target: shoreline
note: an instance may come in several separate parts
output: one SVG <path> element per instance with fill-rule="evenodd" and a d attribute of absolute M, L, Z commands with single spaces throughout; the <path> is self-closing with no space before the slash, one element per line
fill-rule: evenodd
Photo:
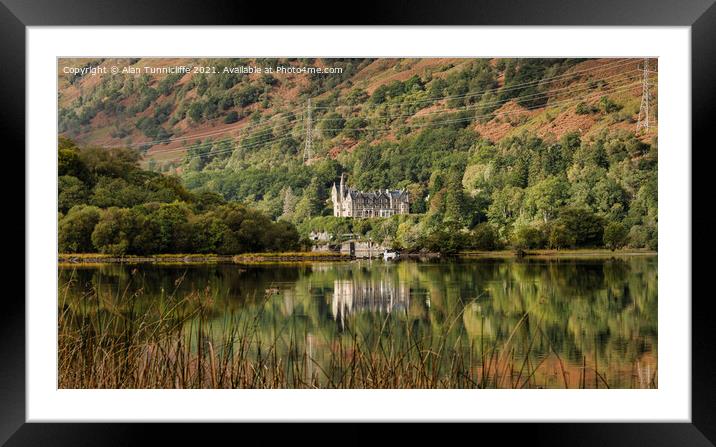
<path fill-rule="evenodd" d="M 223 263 L 244 264 L 268 262 L 340 262 L 362 259 L 339 253 L 305 252 L 279 252 L 277 253 L 248 253 L 236 255 L 198 254 L 168 254 L 146 255 L 131 255 L 119 256 L 95 253 L 77 254 L 58 254 L 58 261 L 60 265 L 112 264 L 116 263 L 133 264 L 194 264 Z M 658 256 L 658 251 L 640 250 L 580 249 L 564 250 L 559 250 L 540 249 L 525 251 L 523 258 L 540 259 L 569 258 L 600 258 L 646 256 Z M 469 259 L 517 259 L 521 257 L 515 251 L 509 250 L 485 251 L 474 250 L 460 252 L 453 255 L 442 255 L 438 253 L 406 253 L 401 255 L 401 259 L 439 259 L 446 258 Z"/>
<path fill-rule="evenodd" d="M 91 253 L 87 254 L 58 254 L 58 263 L 67 265 L 88 264 L 112 264 L 116 263 L 133 264 L 195 264 L 228 263 L 241 264 L 245 263 L 266 262 L 326 261 L 342 261 L 351 260 L 351 256 L 331 253 L 295 252 L 297 253 L 249 253 L 237 255 L 193 254 L 168 254 L 146 255 L 127 255 L 121 256 Z"/>
<path fill-rule="evenodd" d="M 551 249 L 534 249 L 532 250 L 525 250 L 524 256 L 519 256 L 515 251 L 511 250 L 482 251 L 478 250 L 463 251 L 458 253 L 457 256 L 463 258 L 505 258 L 530 258 L 534 259 L 547 258 L 602 258 L 621 257 L 644 256 L 658 256 L 658 251 L 635 249 L 613 250 L 605 249 L 567 249 L 563 250 Z"/>

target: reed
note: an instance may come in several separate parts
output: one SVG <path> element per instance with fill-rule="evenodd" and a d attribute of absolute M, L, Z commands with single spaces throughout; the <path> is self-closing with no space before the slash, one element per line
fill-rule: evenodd
<path fill-rule="evenodd" d="M 511 338 L 531 317 L 525 313 L 506 343 L 469 340 L 462 336 L 450 337 L 464 309 L 454 311 L 448 317 L 447 332 L 440 337 L 415 331 L 408 320 L 400 320 L 389 314 L 373 320 L 375 326 L 358 330 L 347 327 L 339 336 L 330 338 L 312 333 L 298 322 L 296 315 L 281 319 L 272 315 L 268 330 L 264 306 L 258 306 L 256 311 L 218 311 L 214 308 L 215 296 L 209 288 L 177 298 L 175 289 L 153 301 L 149 307 L 136 305 L 144 291 L 125 288 L 109 298 L 93 291 L 72 299 L 66 290 L 60 292 L 58 347 L 59 388 L 403 388 L 424 389 L 447 388 L 540 388 L 556 385 L 547 383 L 546 358 L 530 358 L 533 344 L 550 342 L 538 326 L 530 335 L 527 355 L 517 359 Z M 595 377 L 592 386 L 608 387 L 605 378 L 595 369 L 589 373 L 585 358 L 583 368 L 573 387 L 589 387 L 588 377 Z M 570 387 L 569 377 L 558 354 L 553 349 L 554 361 L 560 365 L 559 377 L 562 387 Z M 640 383 L 647 387 L 656 387 L 656 371 L 642 371 Z M 266 304 L 273 297 L 268 295 L 262 298 Z"/>

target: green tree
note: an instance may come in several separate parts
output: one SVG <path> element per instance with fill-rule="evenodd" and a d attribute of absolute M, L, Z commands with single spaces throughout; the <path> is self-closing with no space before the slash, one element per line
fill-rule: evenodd
<path fill-rule="evenodd" d="M 346 137 L 354 139 L 360 139 L 363 129 L 368 126 L 368 122 L 364 118 L 358 117 L 352 117 L 347 119 L 344 125 L 343 129 L 343 133 Z"/>
<path fill-rule="evenodd" d="M 339 134 L 343 130 L 345 123 L 345 119 L 339 114 L 335 112 L 330 112 L 323 116 L 320 120 L 320 128 L 322 133 L 324 137 L 329 139 L 333 138 Z"/>
<path fill-rule="evenodd" d="M 600 110 L 604 113 L 610 113 L 615 112 L 621 110 L 622 106 L 616 103 L 607 96 L 603 96 L 599 102 L 599 106 Z"/>
<path fill-rule="evenodd" d="M 492 202 L 489 207 L 487 213 L 491 223 L 495 225 L 503 236 L 510 230 L 512 225 L 521 213 L 524 199 L 524 190 L 515 186 L 510 186 L 503 189 L 497 190 L 492 194 Z"/>
<path fill-rule="evenodd" d="M 281 217 L 289 220 L 292 218 L 295 211 L 298 200 L 298 198 L 293 192 L 291 186 L 286 186 L 283 191 L 283 204 L 282 213 Z"/>
<path fill-rule="evenodd" d="M 346 97 L 346 102 L 351 105 L 356 105 L 363 104 L 368 98 L 368 94 L 363 89 L 355 88 L 350 91 Z"/>
<path fill-rule="evenodd" d="M 420 245 L 426 250 L 439 253 L 452 254 L 457 252 L 469 245 L 467 241 L 469 235 L 461 231 L 459 227 L 453 224 L 449 224 L 436 228 L 428 229 L 428 233 L 422 237 Z"/>
<path fill-rule="evenodd" d="M 357 234 L 362 236 L 366 236 L 372 229 L 373 225 L 373 219 L 356 219 L 353 223 L 353 231 Z"/>
<path fill-rule="evenodd" d="M 469 201 L 464 191 L 460 176 L 454 172 L 450 180 L 449 184 L 446 189 L 445 198 L 445 203 L 444 222 L 454 222 L 461 228 L 470 224 L 472 216 L 469 206 Z"/>
<path fill-rule="evenodd" d="M 596 210 L 601 212 L 604 216 L 612 220 L 624 218 L 628 200 L 628 197 L 626 192 L 617 181 L 608 176 L 598 181 L 593 192 Z"/>
<path fill-rule="evenodd" d="M 190 212 L 186 204 L 176 202 L 169 204 L 162 204 L 155 212 L 150 215 L 151 220 L 155 223 L 157 230 L 157 235 L 160 243 L 159 250 L 162 253 L 181 253 L 190 250 L 190 228 L 188 224 L 188 219 Z"/>
<path fill-rule="evenodd" d="M 201 213 L 215 209 L 217 207 L 226 203 L 222 195 L 216 192 L 210 191 L 200 191 L 194 194 L 193 193 L 192 201 L 194 204 L 195 212 Z"/>
<path fill-rule="evenodd" d="M 211 214 L 198 215 L 195 220 L 191 223 L 191 243 L 194 252 L 201 253 L 223 253 L 224 239 L 229 237 L 230 229 L 221 219 Z"/>
<path fill-rule="evenodd" d="M 477 249 L 489 251 L 498 249 L 500 244 L 499 241 L 499 236 L 497 230 L 490 223 L 482 223 L 475 226 L 476 227 L 472 230 L 470 246 Z"/>
<path fill-rule="evenodd" d="M 58 248 L 61 253 L 89 253 L 95 251 L 91 236 L 100 218 L 100 211 L 97 207 L 82 205 L 72 207 L 65 216 L 61 218 L 58 224 Z"/>
<path fill-rule="evenodd" d="M 266 236 L 267 244 L 266 249 L 279 252 L 297 250 L 299 247 L 299 241 L 300 237 L 295 226 L 289 222 L 285 221 L 280 221 L 271 225 Z"/>
<path fill-rule="evenodd" d="M 149 203 L 129 209 L 131 219 L 134 224 L 133 236 L 129 247 L 126 252 L 129 254 L 158 254 L 168 252 L 163 248 L 160 232 L 159 224 L 155 218 L 155 214 L 159 207 L 159 203 Z"/>
<path fill-rule="evenodd" d="M 87 202 L 88 196 L 88 190 L 85 184 L 81 180 L 76 177 L 68 175 L 63 175 L 58 178 L 58 207 L 59 211 L 66 213 L 70 208 Z"/>
<path fill-rule="evenodd" d="M 395 239 L 398 245 L 403 249 L 410 251 L 414 251 L 420 247 L 421 227 L 416 218 L 411 218 L 400 222 L 396 231 Z M 359 233 L 359 230 L 355 231 Z"/>
<path fill-rule="evenodd" d="M 604 220 L 589 210 L 582 208 L 565 208 L 559 211 L 558 223 L 564 225 L 569 238 L 574 237 L 575 245 L 581 247 L 592 247 L 601 246 L 603 242 L 604 226 Z"/>
<path fill-rule="evenodd" d="M 80 149 L 75 145 L 73 141 L 60 136 L 58 144 L 58 177 L 69 176 L 77 178 L 84 183 L 89 183 L 91 180 L 90 172 L 80 156 Z"/>
<path fill-rule="evenodd" d="M 324 203 L 326 199 L 325 189 L 318 179 L 314 177 L 308 186 L 304 189 L 303 194 L 296 206 L 295 219 L 302 220 L 321 215 L 324 207 Z"/>
<path fill-rule="evenodd" d="M 89 147 L 80 149 L 79 155 L 80 159 L 89 172 L 91 176 L 95 179 L 102 176 L 116 178 L 124 178 L 139 170 L 139 166 L 140 154 L 138 150 L 127 148 L 101 148 Z"/>
<path fill-rule="evenodd" d="M 235 123 L 239 120 L 239 116 L 237 112 L 232 110 L 225 116 L 224 121 L 225 124 L 231 124 Z"/>
<path fill-rule="evenodd" d="M 560 222 L 556 222 L 549 226 L 548 235 L 548 245 L 550 248 L 557 249 L 569 248 L 575 246 L 576 242 L 576 236 L 567 229 L 566 225 Z"/>
<path fill-rule="evenodd" d="M 122 178 L 100 177 L 94 189 L 90 198 L 90 203 L 101 208 L 116 207 L 122 207 L 126 208 L 141 204 L 146 202 L 148 198 L 147 190 L 140 186 L 132 184 Z"/>
<path fill-rule="evenodd" d="M 103 253 L 119 256 L 127 254 L 130 250 L 131 245 L 136 232 L 136 225 L 130 210 L 115 207 L 111 207 L 101 212 L 99 220 L 94 229 L 91 235 L 92 243 L 96 249 Z"/>
<path fill-rule="evenodd" d="M 531 225 L 518 225 L 515 229 L 512 235 L 511 242 L 514 249 L 535 249 L 544 247 L 546 243 L 546 239 L 544 233 L 539 229 Z"/>
<path fill-rule="evenodd" d="M 527 189 L 525 196 L 525 205 L 532 216 L 541 219 L 546 222 L 554 218 L 559 210 L 566 204 L 569 197 L 569 185 L 565 178 L 557 176 L 552 176 L 540 181 Z"/>
<path fill-rule="evenodd" d="M 609 222 L 604 229 L 604 233 L 603 237 L 604 245 L 613 251 L 624 246 L 626 244 L 628 233 L 626 228 L 621 222 Z"/>
<path fill-rule="evenodd" d="M 186 115 L 194 122 L 197 123 L 202 120 L 204 108 L 202 102 L 196 101 L 190 105 Z"/>

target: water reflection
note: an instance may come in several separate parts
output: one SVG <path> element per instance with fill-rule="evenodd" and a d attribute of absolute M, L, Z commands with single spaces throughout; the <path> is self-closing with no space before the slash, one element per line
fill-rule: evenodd
<path fill-rule="evenodd" d="M 442 262 L 405 262 L 390 264 L 379 262 L 326 263 L 291 265 L 256 265 L 126 266 L 64 267 L 60 269 L 60 296 L 67 308 L 93 292 L 101 294 L 100 311 L 112 312 L 132 295 L 132 316 L 152 311 L 157 302 L 171 302 L 194 293 L 205 298 L 211 336 L 220 339 L 227 320 L 236 315 L 250 315 L 258 331 L 251 347 L 272 346 L 287 362 L 304 361 L 309 378 L 327 381 L 344 376 L 352 357 L 350 345 L 359 339 L 366 347 L 412 347 L 419 338 L 428 352 L 456 351 L 451 363 L 435 367 L 447 375 L 458 357 L 471 376 L 485 379 L 481 386 L 528 387 L 644 388 L 657 386 L 657 257 L 632 257 L 620 259 L 554 260 L 457 260 Z M 471 381 L 443 386 L 474 386 Z M 294 352 L 307 352 L 309 361 Z"/>
<path fill-rule="evenodd" d="M 341 323 L 341 327 L 345 327 L 345 316 L 355 312 L 365 312 L 390 313 L 394 311 L 406 312 L 410 303 L 410 290 L 408 284 L 404 282 L 396 282 L 390 277 L 382 279 L 360 279 L 356 278 L 344 280 L 334 279 L 331 312 L 334 318 Z"/>

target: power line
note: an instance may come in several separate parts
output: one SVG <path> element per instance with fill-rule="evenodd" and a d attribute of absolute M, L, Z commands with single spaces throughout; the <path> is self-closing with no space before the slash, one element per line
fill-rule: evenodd
<path fill-rule="evenodd" d="M 458 95 L 428 98 L 422 100 L 401 102 L 401 105 L 406 104 L 414 104 L 428 102 L 435 100 L 456 99 L 478 96 L 490 92 L 494 92 L 498 91 L 503 92 L 515 90 L 527 86 L 557 79 L 561 79 L 574 76 L 581 73 L 596 72 L 607 70 L 634 63 L 635 61 L 628 59 L 622 59 L 599 66 L 553 77 L 543 78 L 539 80 L 516 84 L 506 88 L 494 88 L 462 95 Z M 129 147 L 160 144 L 162 143 L 216 135 L 228 132 L 230 128 L 217 131 L 208 131 L 204 133 L 200 133 L 165 139 L 111 146 L 105 146 L 106 148 L 119 147 Z M 235 125 L 237 129 L 245 130 L 268 125 L 268 122 L 245 126 Z M 273 115 L 270 120 L 280 115 L 295 114 L 301 110 L 295 109 Z M 335 109 L 339 107 L 349 107 L 351 106 L 320 107 L 314 106 L 313 109 Z"/>
<path fill-rule="evenodd" d="M 482 117 L 499 116 L 514 114 L 521 112 L 522 110 L 519 111 L 505 112 L 500 113 L 474 116 L 463 118 L 447 120 L 415 125 L 408 125 L 404 127 L 412 128 L 421 128 L 444 124 L 471 121 Z M 596 92 L 593 97 L 585 98 L 580 98 L 560 101 L 547 105 L 550 106 L 573 104 L 588 99 L 594 99 L 605 94 L 618 92 L 627 90 L 639 84 L 639 81 L 634 83 L 625 85 L 604 91 Z M 291 137 L 287 135 L 262 142 L 258 142 L 247 146 L 240 146 L 239 149 L 244 149 L 258 146 L 272 142 L 281 140 Z M 181 159 L 183 158 L 190 159 L 208 155 L 214 155 L 224 153 L 231 152 L 235 149 L 219 151 L 209 154 L 202 154 L 188 157 L 184 156 L 180 156 L 169 160 Z M 390 127 L 379 128 L 375 127 L 366 127 L 352 130 L 361 131 L 374 130 L 379 131 L 390 130 Z M 524 108 L 528 111 L 543 108 L 543 105 L 530 108 Z M 326 129 L 329 130 L 341 130 L 339 129 Z"/>
<path fill-rule="evenodd" d="M 514 114 L 522 112 L 524 110 L 532 110 L 544 108 L 552 106 L 576 103 L 580 102 L 586 99 L 596 99 L 599 97 L 609 93 L 615 93 L 619 91 L 625 91 L 640 84 L 640 81 L 629 84 L 622 85 L 611 90 L 607 90 L 594 93 L 594 96 L 588 98 L 586 97 L 567 100 L 559 101 L 545 105 L 536 106 L 531 108 L 525 108 L 517 111 L 479 115 L 475 115 L 463 118 L 451 120 L 434 122 L 428 124 L 437 124 L 459 122 L 470 121 L 482 117 L 487 117 Z M 390 126 L 383 128 L 373 128 L 351 129 L 354 130 L 391 130 Z M 408 125 L 403 126 L 406 127 L 423 127 L 423 125 Z M 341 129 L 323 129 L 326 130 L 343 130 Z M 457 112 L 449 112 L 453 114 Z"/>
<path fill-rule="evenodd" d="M 586 88 L 573 85 L 568 88 L 563 88 L 546 91 L 538 95 L 528 95 L 523 97 L 511 98 L 491 103 L 469 106 L 447 110 L 433 112 L 429 115 L 448 115 L 457 113 L 466 110 L 485 108 L 489 105 L 494 105 L 502 103 L 545 95 L 554 92 L 566 90 L 573 93 L 580 92 Z M 177 148 L 159 152 L 163 154 L 171 152 L 183 151 L 185 148 Z M 610 89 L 595 92 L 595 94 L 603 95 L 610 92 Z M 487 117 L 493 115 L 498 116 L 506 113 L 496 113 L 481 115 L 483 117 Z M 559 105 L 562 101 L 555 101 L 545 106 Z M 397 115 L 386 117 L 393 118 L 400 116 L 415 116 L 411 114 L 406 114 L 402 115 Z M 258 134 L 261 130 L 247 136 L 245 138 Z M 282 125 L 289 125 L 293 123 L 290 120 Z M 343 129 L 333 129 L 327 128 L 323 130 L 332 130 L 339 131 Z M 572 99 L 567 102 L 579 101 L 582 99 Z M 415 118 L 421 118 L 429 114 L 423 114 Z M 378 130 L 389 129 L 387 128 L 372 128 Z M 541 108 L 544 106 L 536 106 L 531 109 Z M 317 120 L 320 121 L 331 121 L 331 119 Z M 622 79 L 619 81 L 626 81 L 630 79 Z M 626 73 L 619 76 L 628 76 Z M 466 119 L 474 119 L 474 116 Z M 620 87 L 618 85 L 614 87 Z"/>
<path fill-rule="evenodd" d="M 249 125 L 244 124 L 243 126 L 237 125 L 224 129 L 209 131 L 201 133 L 186 135 L 179 137 L 170 138 L 145 142 L 140 142 L 121 145 L 107 146 L 103 146 L 106 148 L 119 148 L 148 145 L 154 145 L 176 141 L 182 140 L 186 140 L 203 137 L 211 136 L 219 134 L 227 133 L 235 129 L 240 131 L 267 126 L 271 125 L 270 120 L 271 120 L 282 115 L 291 114 L 295 115 L 293 111 L 289 111 L 285 112 L 281 112 L 271 116 L 267 121 L 261 123 L 257 123 Z M 297 121 L 297 119 L 293 119 L 292 121 Z"/>
<path fill-rule="evenodd" d="M 646 57 L 643 62 L 642 92 L 642 96 L 638 118 L 636 126 L 636 132 L 638 133 L 642 130 L 648 133 L 650 124 L 650 113 L 649 109 L 650 105 L 649 74 L 649 69 L 648 60 Z"/>
<path fill-rule="evenodd" d="M 496 116 L 501 116 L 515 114 L 525 110 L 529 111 L 551 106 L 571 104 L 590 99 L 594 99 L 605 94 L 614 93 L 626 90 L 640 84 L 641 80 L 633 83 L 624 85 L 603 91 L 596 92 L 589 97 L 585 97 L 568 100 L 559 101 L 545 106 L 538 106 L 516 111 L 508 111 L 494 114 L 480 115 L 464 118 L 433 122 L 416 125 L 407 125 L 404 127 L 417 128 L 422 128 L 445 124 L 470 121 L 483 117 Z M 256 143 L 246 146 L 240 146 L 237 148 L 205 154 L 200 154 L 192 156 L 180 156 L 167 160 L 177 160 L 182 159 L 189 160 L 195 158 L 215 155 L 232 152 L 237 149 L 245 149 L 259 146 L 289 138 L 290 134 L 265 141 Z M 361 128 L 351 129 L 357 131 L 380 130 L 390 130 L 390 127 L 380 128 L 372 127 Z M 328 130 L 341 130 L 339 129 L 325 129 Z"/>
<path fill-rule="evenodd" d="M 551 93 L 567 91 L 574 92 L 580 91 L 586 88 L 581 86 L 576 88 L 572 86 L 549 90 L 540 93 L 514 98 L 509 98 L 504 100 L 491 103 L 486 103 L 465 107 L 460 109 L 437 111 L 430 113 L 430 115 L 454 114 L 463 110 L 469 110 L 475 108 L 484 108 L 489 105 L 504 103 L 514 100 L 519 100 L 541 96 L 545 96 Z M 462 119 L 429 123 L 429 125 L 435 125 L 450 122 L 456 122 L 476 119 L 481 116 L 473 116 Z M 243 148 L 252 147 L 262 144 L 267 144 L 270 142 L 279 140 L 289 137 L 287 136 L 283 138 L 277 138 L 271 139 L 248 146 L 239 146 Z M 572 100 L 553 102 L 545 106 L 555 106 L 561 103 L 571 103 L 579 100 Z M 353 130 L 389 130 L 389 127 L 379 128 L 378 127 L 370 128 L 359 128 Z M 603 81 L 611 78 L 628 76 L 628 73 L 622 73 L 619 75 L 614 75 L 600 79 Z M 161 154 L 169 152 L 184 151 L 187 147 L 183 147 L 167 151 L 162 151 Z M 599 95 L 607 94 L 611 91 L 617 91 L 608 89 L 595 93 Z M 252 127 L 263 127 L 271 124 L 269 121 Z M 492 113 L 493 117 L 510 114 L 511 113 Z M 299 120 L 295 119 L 281 124 L 288 125 Z M 424 125 L 408 125 L 404 127 L 427 127 Z M 415 116 L 411 114 L 405 114 L 401 116 Z M 327 118 L 318 121 L 331 121 Z M 328 130 L 343 130 L 341 129 L 325 129 Z M 313 119 L 311 120 L 311 132 L 312 128 Z M 311 111 L 313 107 L 309 107 L 309 112 Z M 310 134 L 312 144 L 312 131 Z M 287 114 L 293 112 L 283 112 Z M 227 133 L 224 131 L 217 133 Z M 416 117 L 426 116 L 427 114 Z M 542 108 L 542 106 L 538 106 L 537 108 Z M 486 117 L 491 115 L 482 115 Z M 514 113 L 520 112 L 516 110 Z"/>
<path fill-rule="evenodd" d="M 197 143 L 194 145 L 188 146 L 183 146 L 162 151 L 156 152 L 158 154 L 164 154 L 174 152 L 183 151 L 187 148 L 191 148 L 196 145 L 199 146 L 204 145 L 211 144 L 216 141 L 227 141 L 223 139 L 218 139 L 216 140 L 208 140 L 204 142 Z M 269 129 L 263 129 L 253 133 L 244 135 L 244 140 L 258 135 L 262 132 L 264 132 Z M 293 124 L 293 121 L 288 121 L 281 124 L 277 127 L 284 127 Z M 238 137 L 234 140 L 238 141 Z M 292 135 L 287 135 L 288 137 Z"/>
<path fill-rule="evenodd" d="M 450 113 L 464 110 L 479 109 L 494 105 L 498 105 L 505 104 L 511 101 L 516 100 L 521 101 L 527 99 L 536 99 L 542 96 L 546 96 L 556 92 L 564 91 L 571 92 L 584 89 L 591 89 L 591 87 L 582 83 L 576 85 L 585 85 L 585 87 L 575 89 L 575 85 L 570 86 L 557 89 L 547 90 L 529 95 L 508 98 L 491 102 L 481 103 L 459 107 L 455 107 Z M 599 79 L 602 81 L 613 78 L 628 78 L 629 75 L 634 72 L 638 72 L 641 70 L 629 70 L 631 71 L 624 72 L 604 78 Z M 408 114 L 387 115 L 388 118 L 393 118 L 405 116 L 415 116 L 415 113 L 406 113 Z M 445 113 L 439 110 L 432 112 L 428 112 L 420 115 L 420 117 L 428 115 Z M 340 118 L 323 118 L 316 121 L 316 122 L 327 121 L 334 121 Z M 626 79 L 618 79 L 621 80 L 628 80 Z"/>
<path fill-rule="evenodd" d="M 618 68 L 631 64 L 638 64 L 638 61 L 627 59 L 616 62 L 612 62 L 599 66 L 553 77 L 543 78 L 533 81 L 523 83 L 513 84 L 508 87 L 496 87 L 476 92 L 458 95 L 446 96 L 437 96 L 421 100 L 411 101 L 404 101 L 399 104 L 414 104 L 447 99 L 457 99 L 478 96 L 491 92 L 501 92 L 510 91 L 538 84 L 547 81 L 551 82 L 557 79 L 561 79 L 574 76 L 579 73 L 603 71 Z M 314 107 L 314 109 L 330 109 L 334 107 Z M 338 106 L 341 107 L 352 107 L 350 106 Z"/>

